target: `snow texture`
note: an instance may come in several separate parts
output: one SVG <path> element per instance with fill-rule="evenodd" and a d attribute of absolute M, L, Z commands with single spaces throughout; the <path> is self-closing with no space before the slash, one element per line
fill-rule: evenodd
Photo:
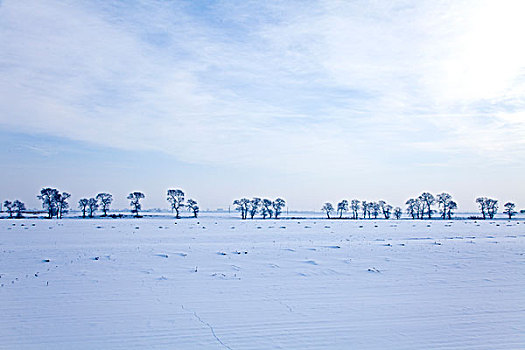
<path fill-rule="evenodd" d="M 0 349 L 323 349 L 525 349 L 525 221 L 477 221 L 402 221 L 298 220 L 240 220 L 209 217 L 196 219 L 48 220 L 0 220 Z"/>

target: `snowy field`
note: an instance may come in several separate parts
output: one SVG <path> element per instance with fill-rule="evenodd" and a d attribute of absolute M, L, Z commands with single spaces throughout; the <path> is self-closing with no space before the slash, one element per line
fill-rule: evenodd
<path fill-rule="evenodd" d="M 300 220 L 246 220 L 207 217 L 196 219 L 50 220 L 0 220 L 0 349 L 383 349 L 525 349 L 525 220 L 469 221 L 402 221 Z"/>

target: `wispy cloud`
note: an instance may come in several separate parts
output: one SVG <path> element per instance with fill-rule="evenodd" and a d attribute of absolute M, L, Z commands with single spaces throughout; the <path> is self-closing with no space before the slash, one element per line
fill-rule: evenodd
<path fill-rule="evenodd" d="M 519 14 L 521 5 L 509 1 L 377 2 L 291 2 L 263 4 L 256 2 L 218 2 L 204 7 L 191 2 L 127 2 L 123 4 L 100 2 L 85 3 L 56 1 L 36 2 L 3 1 L 0 6 L 0 121 L 6 129 L 49 134 L 118 148 L 156 150 L 169 153 L 186 162 L 222 164 L 315 173 L 324 168 L 343 173 L 360 166 L 377 167 L 388 157 L 410 164 L 433 163 L 433 155 L 452 163 L 460 151 L 475 164 L 486 164 L 496 160 L 512 162 L 525 156 L 525 49 L 519 44 L 525 28 Z"/>

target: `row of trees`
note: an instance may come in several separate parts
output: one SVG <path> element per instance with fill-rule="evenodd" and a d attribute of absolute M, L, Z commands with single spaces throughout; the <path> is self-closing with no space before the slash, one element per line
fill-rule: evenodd
<path fill-rule="evenodd" d="M 356 199 L 349 201 L 345 199 L 338 203 L 336 209 L 330 202 L 326 202 L 321 209 L 326 214 L 329 219 L 331 218 L 331 214 L 335 212 L 342 218 L 344 213 L 350 210 L 352 219 L 359 219 L 359 212 L 362 212 L 362 218 L 372 218 L 377 219 L 378 215 L 383 215 L 385 219 L 389 219 L 393 215 L 398 219 L 402 216 L 402 210 L 398 207 L 394 208 L 383 200 L 376 202 L 361 201 Z"/>
<path fill-rule="evenodd" d="M 431 219 L 433 214 L 439 212 L 441 219 L 452 219 L 453 211 L 457 209 L 457 204 L 448 193 L 440 193 L 435 196 L 428 192 L 424 192 L 416 198 L 411 198 L 406 201 L 406 213 L 413 219 L 422 219 L 426 218 Z M 377 219 L 378 215 L 383 215 L 385 219 L 389 219 L 393 215 L 396 219 L 400 219 L 402 215 L 402 210 L 399 206 L 394 208 L 382 200 L 375 202 L 370 202 L 354 199 L 349 202 L 345 199 L 338 203 L 336 209 L 331 203 L 326 202 L 321 209 L 331 219 L 331 214 L 335 212 L 342 218 L 344 213 L 350 210 L 352 219 L 359 219 L 359 213 L 361 210 L 362 218 L 372 218 Z M 492 199 L 485 197 L 479 197 L 476 200 L 482 214 L 483 219 L 489 218 L 493 219 L 498 209 L 498 200 Z M 507 202 L 504 206 L 505 208 L 504 213 L 508 215 L 509 219 L 517 213 L 515 210 L 515 204 L 511 202 Z M 437 204 L 438 210 L 434 209 Z"/>
<path fill-rule="evenodd" d="M 23 217 L 22 213 L 26 210 L 26 207 L 24 203 L 18 200 L 15 200 L 12 202 L 8 200 L 5 200 L 3 204 L 5 208 L 8 213 L 10 218 L 13 218 L 13 213 L 16 213 L 16 218 L 21 218 Z"/>
<path fill-rule="evenodd" d="M 241 219 L 247 219 L 249 215 L 252 220 L 258 214 L 260 214 L 264 220 L 268 217 L 278 219 L 278 218 L 286 204 L 285 200 L 281 198 L 278 198 L 273 201 L 269 199 L 262 199 L 258 197 L 251 198 L 253 199 L 243 198 L 232 201 L 236 208 L 241 214 Z"/>
<path fill-rule="evenodd" d="M 78 203 L 78 207 L 82 212 L 85 219 L 87 210 L 89 217 L 93 217 L 96 211 L 101 208 L 103 212 L 103 217 L 106 217 L 110 206 L 113 201 L 112 195 L 108 193 L 98 193 L 95 198 L 81 198 Z"/>

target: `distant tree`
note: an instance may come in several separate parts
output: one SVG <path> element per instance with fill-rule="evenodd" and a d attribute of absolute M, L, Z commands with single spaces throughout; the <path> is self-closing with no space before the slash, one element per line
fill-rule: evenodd
<path fill-rule="evenodd" d="M 507 214 L 510 220 L 511 218 L 512 220 L 512 216 L 514 216 L 517 212 L 513 209 L 515 209 L 515 204 L 511 202 L 508 202 L 504 204 L 505 209 L 504 209 L 503 213 Z"/>
<path fill-rule="evenodd" d="M 13 203 L 13 207 L 16 213 L 16 218 L 21 218 L 23 217 L 22 213 L 26 210 L 26 207 L 24 203 L 18 200 L 15 200 Z"/>
<path fill-rule="evenodd" d="M 238 210 L 241 214 L 241 219 L 243 219 L 243 220 L 247 218 L 248 208 L 249 208 L 250 200 L 247 198 L 240 198 L 242 199 L 234 200 L 233 204 L 236 206 L 236 210 Z"/>
<path fill-rule="evenodd" d="M 130 205 L 132 208 L 132 213 L 134 213 L 136 217 L 139 217 L 139 212 L 141 208 L 140 200 L 146 197 L 145 196 L 142 192 L 131 192 L 127 197 L 128 200 L 130 200 Z"/>
<path fill-rule="evenodd" d="M 352 219 L 358 219 L 359 213 L 358 213 L 360 206 L 360 201 L 356 199 L 352 199 L 350 203 L 350 207 L 352 211 Z"/>
<path fill-rule="evenodd" d="M 480 197 L 476 198 L 476 203 L 477 203 L 482 214 L 484 220 L 485 220 L 487 215 L 486 208 L 486 203 L 488 199 L 487 197 Z"/>
<path fill-rule="evenodd" d="M 367 202 L 368 201 L 362 201 L 361 206 L 363 215 L 363 219 L 366 219 L 367 213 L 369 214 L 369 206 Z"/>
<path fill-rule="evenodd" d="M 88 201 L 88 207 L 89 217 L 93 217 L 95 213 L 99 206 L 98 201 L 94 198 L 90 198 Z"/>
<path fill-rule="evenodd" d="M 431 216 L 433 212 L 432 207 L 432 206 L 435 202 L 436 201 L 434 196 L 428 192 L 423 192 L 419 197 L 420 200 L 424 207 L 422 208 L 426 208 L 426 213 L 428 215 L 428 219 L 431 219 Z M 425 210 L 423 209 L 423 210 L 422 214 L 424 214 Z"/>
<path fill-rule="evenodd" d="M 250 215 L 250 218 L 253 219 L 260 209 L 262 200 L 260 198 L 256 197 L 255 197 L 250 201 L 248 210 Z"/>
<path fill-rule="evenodd" d="M 441 193 L 436 196 L 437 201 L 440 212 L 442 219 L 446 219 L 447 215 L 449 211 L 449 206 L 452 201 L 452 197 L 450 194 L 446 193 Z"/>
<path fill-rule="evenodd" d="M 78 203 L 78 208 L 82 211 L 83 215 L 83 218 L 87 217 L 86 216 L 86 212 L 87 208 L 89 202 L 87 198 L 81 198 Z"/>
<path fill-rule="evenodd" d="M 185 195 L 183 191 L 179 189 L 169 189 L 167 192 L 167 199 L 169 203 L 170 201 L 171 208 L 176 211 L 176 218 L 179 219 L 179 215 L 180 207 L 181 209 L 184 205 L 184 197 Z"/>
<path fill-rule="evenodd" d="M 498 200 L 490 199 L 491 198 L 487 199 L 486 206 L 487 213 L 490 219 L 493 219 L 498 209 Z"/>
<path fill-rule="evenodd" d="M 95 198 L 97 199 L 103 212 L 103 217 L 107 217 L 107 212 L 113 200 L 113 198 L 111 194 L 107 193 L 99 193 Z"/>
<path fill-rule="evenodd" d="M 396 207 L 395 209 L 394 207 L 394 211 L 393 213 L 395 218 L 398 220 L 401 218 L 402 214 L 402 209 L 400 207 Z"/>
<path fill-rule="evenodd" d="M 342 201 L 338 203 L 337 210 L 339 214 L 339 218 L 342 218 L 343 213 L 347 211 L 348 211 L 349 205 L 348 201 L 346 200 L 342 200 Z"/>
<path fill-rule="evenodd" d="M 330 215 L 334 210 L 334 208 L 332 204 L 328 202 L 326 202 L 321 209 L 323 211 L 326 213 L 328 219 L 330 219 Z"/>
<path fill-rule="evenodd" d="M 271 200 L 267 199 L 263 199 L 261 203 L 262 203 L 262 207 L 261 208 L 262 212 L 261 213 L 263 217 L 263 219 L 266 219 L 266 216 L 269 216 L 269 218 L 272 218 L 273 214 L 273 211 L 272 206 L 273 202 Z"/>
<path fill-rule="evenodd" d="M 374 219 L 377 219 L 378 216 L 380 211 L 380 205 L 378 203 L 374 202 L 370 203 L 369 204 L 369 205 L 371 213 L 374 217 Z"/>
<path fill-rule="evenodd" d="M 382 200 L 381 199 L 378 203 L 381 211 L 385 219 L 389 219 L 391 215 L 393 207 Z"/>
<path fill-rule="evenodd" d="M 13 216 L 14 209 L 13 204 L 11 201 L 7 200 L 5 200 L 3 204 L 5 208 L 8 213 L 10 218 L 14 217 Z"/>
<path fill-rule="evenodd" d="M 476 203 L 478 204 L 484 220 L 487 216 L 491 219 L 493 219 L 495 214 L 497 213 L 498 207 L 498 202 L 497 200 L 485 197 L 479 197 L 476 199 Z"/>
<path fill-rule="evenodd" d="M 451 200 L 448 204 L 447 211 L 447 216 L 450 221 L 452 215 L 452 211 L 457 209 L 457 203 L 455 201 Z"/>
<path fill-rule="evenodd" d="M 193 211 L 193 214 L 196 219 L 200 210 L 198 205 L 196 201 L 192 199 L 188 199 L 187 201 L 187 205 L 188 211 Z"/>
<path fill-rule="evenodd" d="M 278 219 L 278 217 L 281 213 L 286 204 L 285 200 L 281 198 L 278 198 L 272 202 L 272 206 L 274 210 L 274 215 L 275 219 Z"/>
<path fill-rule="evenodd" d="M 43 188 L 37 198 L 42 201 L 42 207 L 47 210 L 49 219 L 53 218 L 58 212 L 58 204 L 57 199 L 59 195 L 59 191 L 57 189 L 49 188 Z"/>
<path fill-rule="evenodd" d="M 57 213 L 57 217 L 61 219 L 65 213 L 66 214 L 68 211 L 69 205 L 67 201 L 71 196 L 72 195 L 66 192 L 62 192 L 64 193 L 59 193 L 56 199 L 57 203 L 58 212 Z"/>
<path fill-rule="evenodd" d="M 412 218 L 412 219 L 416 219 L 416 218 L 418 211 L 416 207 L 416 200 L 413 198 L 411 198 L 406 201 L 407 208 L 406 211 Z"/>

